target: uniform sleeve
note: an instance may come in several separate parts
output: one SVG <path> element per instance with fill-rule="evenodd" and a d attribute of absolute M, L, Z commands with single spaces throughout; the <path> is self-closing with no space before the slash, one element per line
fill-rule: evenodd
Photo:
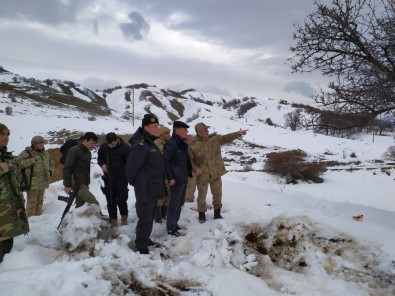
<path fill-rule="evenodd" d="M 32 159 L 33 157 L 29 155 L 27 151 L 25 150 L 23 150 L 16 158 L 16 160 L 18 163 L 21 169 L 24 169 L 29 167 L 33 165 L 33 161 Z"/>
<path fill-rule="evenodd" d="M 136 179 L 137 176 L 147 159 L 149 151 L 146 151 L 143 144 L 142 146 L 140 143 L 136 143 L 131 149 L 126 163 L 126 176 L 129 184 L 133 186 L 134 186 Z"/>
<path fill-rule="evenodd" d="M 217 136 L 221 138 L 220 141 L 221 142 L 220 145 L 226 144 L 232 142 L 236 139 L 240 137 L 241 136 L 239 132 L 232 132 L 234 133 L 230 133 L 222 136 Z"/>
<path fill-rule="evenodd" d="M 98 151 L 97 162 L 98 160 L 98 164 L 101 168 L 102 166 L 102 165 L 106 163 L 105 154 L 104 150 L 105 150 L 103 145 L 105 144 L 102 144 L 99 149 Z"/>
<path fill-rule="evenodd" d="M 163 158 L 165 167 L 165 171 L 167 180 L 171 180 L 175 178 L 173 172 L 171 168 L 171 164 L 170 163 L 174 153 L 174 145 L 170 145 L 172 144 L 168 142 L 164 145 L 163 154 Z"/>

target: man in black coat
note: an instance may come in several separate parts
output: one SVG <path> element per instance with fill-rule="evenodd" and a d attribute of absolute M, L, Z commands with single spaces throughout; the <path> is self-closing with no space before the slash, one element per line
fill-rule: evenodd
<path fill-rule="evenodd" d="M 103 192 L 105 193 L 111 226 L 116 227 L 118 226 L 117 217 L 117 209 L 118 207 L 121 217 L 121 225 L 127 225 L 128 211 L 128 207 L 127 203 L 128 197 L 128 182 L 127 182 L 125 169 L 130 147 L 120 138 L 115 133 L 111 132 L 106 135 L 106 142 L 101 145 L 98 151 L 98 156 L 97 161 L 104 174 L 102 177 L 105 186 Z"/>
<path fill-rule="evenodd" d="M 157 117 L 152 114 L 146 114 L 142 121 L 142 125 L 131 138 L 131 147 L 126 166 L 126 173 L 127 179 L 130 185 L 134 186 L 136 202 L 136 211 L 138 219 L 136 230 L 136 236 L 135 243 L 136 247 L 141 254 L 149 254 L 148 246 L 154 243 L 149 239 L 153 226 L 154 216 L 157 200 L 166 195 L 165 182 L 165 175 L 163 159 L 160 151 L 154 142 L 158 133 L 159 123 Z"/>
<path fill-rule="evenodd" d="M 170 189 L 170 200 L 168 208 L 166 225 L 168 234 L 175 236 L 180 236 L 178 221 L 179 221 L 182 207 L 185 202 L 185 195 L 188 181 L 188 177 L 192 177 L 192 167 L 188 152 L 188 130 L 189 126 L 185 123 L 181 121 L 175 121 L 173 124 L 173 133 L 171 138 L 164 146 L 163 156 L 166 172 L 166 177 L 169 183 Z"/>

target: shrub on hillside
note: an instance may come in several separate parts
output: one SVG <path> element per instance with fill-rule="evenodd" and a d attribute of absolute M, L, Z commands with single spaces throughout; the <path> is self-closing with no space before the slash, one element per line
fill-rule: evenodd
<path fill-rule="evenodd" d="M 265 165 L 264 170 L 271 173 L 285 177 L 287 183 L 297 183 L 297 180 L 303 180 L 305 181 L 310 180 L 316 183 L 320 183 L 324 181 L 319 176 L 327 170 L 325 164 L 317 162 L 311 162 L 305 161 L 306 153 L 300 150 L 289 150 L 291 151 L 279 152 L 273 152 L 266 155 L 267 159 Z"/>
<path fill-rule="evenodd" d="M 8 115 L 12 115 L 13 113 L 12 107 L 8 106 L 5 108 L 5 114 Z"/>

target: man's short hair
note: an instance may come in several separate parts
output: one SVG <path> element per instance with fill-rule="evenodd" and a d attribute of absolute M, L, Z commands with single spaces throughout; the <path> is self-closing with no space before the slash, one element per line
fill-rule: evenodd
<path fill-rule="evenodd" d="M 95 142 L 98 142 L 98 138 L 96 134 L 93 132 L 87 132 L 83 135 L 82 139 L 85 140 L 89 141 L 92 140 Z"/>
<path fill-rule="evenodd" d="M 111 132 L 107 134 L 106 137 L 106 141 L 109 145 L 110 144 L 118 139 L 118 136 L 113 132 Z"/>

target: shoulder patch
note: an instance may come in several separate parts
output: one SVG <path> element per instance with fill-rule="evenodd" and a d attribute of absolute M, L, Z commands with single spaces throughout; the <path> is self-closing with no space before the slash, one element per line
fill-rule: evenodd
<path fill-rule="evenodd" d="M 139 144 L 139 145 L 143 146 L 144 144 L 144 139 L 142 139 Z"/>

